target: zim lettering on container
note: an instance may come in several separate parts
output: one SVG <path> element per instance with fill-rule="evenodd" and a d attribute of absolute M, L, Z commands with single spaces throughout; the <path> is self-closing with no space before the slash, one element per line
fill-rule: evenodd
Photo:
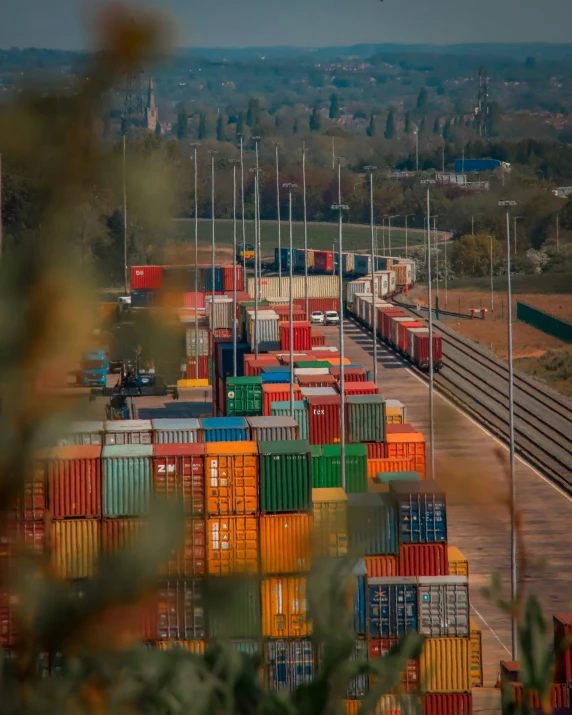
<path fill-rule="evenodd" d="M 153 445 L 153 475 L 155 491 L 159 494 L 171 497 L 183 502 L 185 514 L 204 514 L 205 490 L 204 457 L 205 444 L 167 444 Z"/>

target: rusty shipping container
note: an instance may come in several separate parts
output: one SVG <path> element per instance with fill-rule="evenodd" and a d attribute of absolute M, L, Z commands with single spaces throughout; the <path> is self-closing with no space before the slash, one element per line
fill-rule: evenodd
<path fill-rule="evenodd" d="M 51 516 L 56 519 L 65 518 L 97 518 L 101 516 L 101 495 L 102 491 L 101 454 L 101 446 L 70 446 L 55 448 L 49 451 L 49 457 L 47 461 L 49 503 Z"/>
<path fill-rule="evenodd" d="M 447 576 L 449 568 L 447 549 L 447 545 L 443 543 L 437 544 L 409 544 L 400 546 L 399 561 L 400 576 Z"/>
<path fill-rule="evenodd" d="M 204 588 L 202 580 L 196 579 L 194 580 L 168 580 L 160 583 L 156 603 L 156 640 L 201 640 L 205 638 L 206 630 Z"/>
<path fill-rule="evenodd" d="M 153 483 L 155 492 L 183 502 L 185 515 L 195 514 L 200 515 L 204 514 L 205 504 L 205 469 L 204 464 L 205 444 L 201 443 L 177 444 L 157 444 L 153 446 Z"/>
<path fill-rule="evenodd" d="M 258 568 L 259 520 L 256 516 L 222 516 L 220 517 L 208 517 L 207 522 L 207 572 L 212 575 L 226 575 L 236 573 L 255 573 Z"/>
<path fill-rule="evenodd" d="M 311 624 L 307 619 L 306 578 L 297 576 L 281 576 L 263 579 L 261 586 L 262 614 L 262 636 L 273 638 L 288 638 L 303 637 L 311 634 Z"/>
<path fill-rule="evenodd" d="M 101 522 L 94 519 L 69 519 L 65 520 L 52 521 L 50 528 L 50 538 L 53 568 L 59 578 L 70 579 L 81 579 L 93 576 L 95 563 L 99 557 L 101 536 Z"/>
<path fill-rule="evenodd" d="M 243 514 L 257 514 L 259 509 L 258 451 L 257 443 L 249 441 L 245 442 L 214 442 L 206 444 L 205 461 L 207 505 L 207 511 L 208 515 Z"/>
<path fill-rule="evenodd" d="M 420 675 L 423 689 L 429 693 L 471 692 L 469 638 L 445 638 L 426 638 L 420 661 Z"/>
<path fill-rule="evenodd" d="M 311 540 L 313 524 L 312 514 L 303 513 L 295 514 L 269 514 L 260 516 L 260 545 L 262 574 L 284 574 L 309 571 L 311 564 Z"/>

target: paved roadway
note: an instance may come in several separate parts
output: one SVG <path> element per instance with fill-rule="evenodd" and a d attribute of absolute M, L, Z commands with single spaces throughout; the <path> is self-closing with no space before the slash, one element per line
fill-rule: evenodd
<path fill-rule="evenodd" d="M 493 572 L 500 573 L 507 595 L 510 573 L 510 541 L 507 473 L 508 451 L 482 428 L 446 399 L 435 393 L 435 444 L 438 479 L 448 491 L 448 508 L 449 540 L 469 558 L 472 613 L 483 629 L 484 668 L 485 685 L 494 685 L 500 659 L 510 659 L 510 621 L 482 592 L 488 586 Z M 524 577 L 527 591 L 537 593 L 550 621 L 554 612 L 570 612 L 570 574 L 572 570 L 572 551 L 569 545 L 569 527 L 572 517 L 572 500 L 519 459 L 516 472 L 519 509 L 523 514 L 525 548 L 529 562 Z M 428 385 L 404 361 L 378 342 L 378 385 L 385 398 L 401 400 L 406 406 L 406 419 L 429 438 Z M 352 321 L 345 321 L 345 355 L 353 362 L 362 363 L 372 371 L 372 336 Z M 338 328 L 324 328 L 328 344 L 339 345 Z"/>

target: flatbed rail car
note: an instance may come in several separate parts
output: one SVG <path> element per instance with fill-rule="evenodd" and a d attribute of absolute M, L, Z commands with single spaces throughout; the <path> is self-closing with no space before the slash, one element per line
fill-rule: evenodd
<path fill-rule="evenodd" d="M 377 337 L 394 351 L 423 372 L 429 372 L 429 332 L 424 321 L 410 314 L 398 306 L 383 299 L 376 298 L 375 312 L 371 294 L 355 294 L 353 303 L 347 303 L 347 313 L 371 333 L 374 322 Z M 442 337 L 434 332 L 433 337 L 433 372 L 439 372 L 443 369 L 442 348 Z"/>

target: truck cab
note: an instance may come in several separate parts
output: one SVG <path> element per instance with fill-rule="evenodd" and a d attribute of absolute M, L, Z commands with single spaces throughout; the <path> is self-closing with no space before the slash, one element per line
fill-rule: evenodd
<path fill-rule="evenodd" d="M 107 374 L 109 367 L 108 359 L 105 350 L 90 350 L 84 352 L 82 362 L 82 384 L 86 387 L 106 387 Z"/>

